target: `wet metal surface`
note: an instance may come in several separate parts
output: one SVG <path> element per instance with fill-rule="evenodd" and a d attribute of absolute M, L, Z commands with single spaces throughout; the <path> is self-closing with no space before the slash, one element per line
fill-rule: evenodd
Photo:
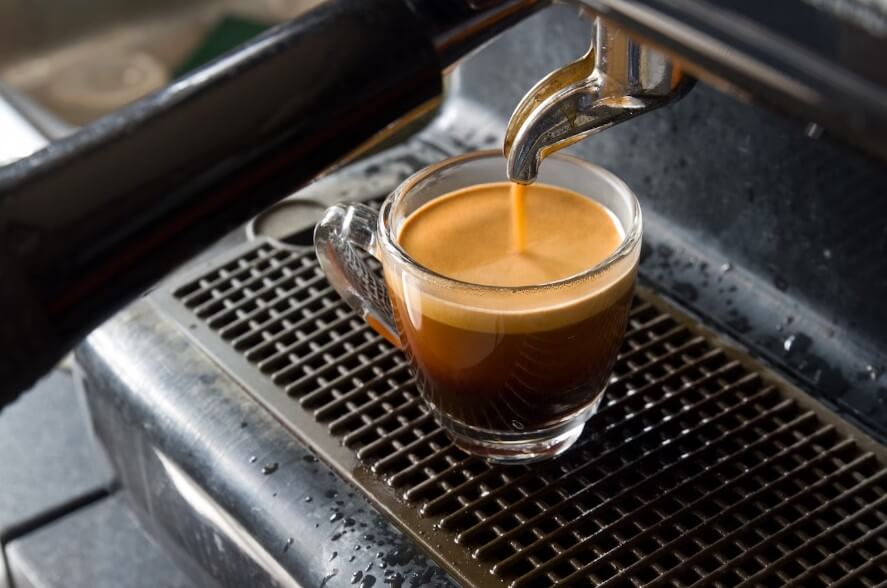
<path fill-rule="evenodd" d="M 219 260 L 215 268 L 171 288 L 173 298 L 162 306 L 265 406 L 324 459 L 361 490 L 465 585 L 484 585 L 492 576 L 511 586 L 619 585 L 633 583 L 824 585 L 840 580 L 863 586 L 887 581 L 887 453 L 884 448 L 743 354 L 723 346 L 723 340 L 677 312 L 646 289 L 640 292 L 631 316 L 628 334 L 603 406 L 577 447 L 560 459 L 531 467 L 493 466 L 465 454 L 453 446 L 420 403 L 404 357 L 363 324 L 329 288 L 309 248 L 287 248 L 260 241 Z"/>
<path fill-rule="evenodd" d="M 427 579 L 427 587 L 453 586 L 451 581 L 362 497 L 301 444 L 185 336 L 179 326 L 164 319 L 149 302 L 143 300 L 94 333 L 76 353 L 96 430 L 107 450 L 131 504 L 150 533 L 195 578 L 209 577 L 219 586 L 341 586 L 358 570 L 377 576 L 380 586 L 387 574 Z"/>
<path fill-rule="evenodd" d="M 847 326 L 826 319 L 820 314 L 812 313 L 801 299 L 785 294 L 786 284 L 780 280 L 763 281 L 745 267 L 732 263 L 730 259 L 689 241 L 676 238 L 672 231 L 653 232 L 646 240 L 641 273 L 664 293 L 694 309 L 719 331 L 729 336 L 771 363 L 789 371 L 796 383 L 841 415 L 859 424 L 883 443 L 887 438 L 887 389 L 883 375 L 884 355 L 875 350 L 862 351 L 848 339 Z M 662 222 L 653 215 L 647 214 L 648 225 Z"/>

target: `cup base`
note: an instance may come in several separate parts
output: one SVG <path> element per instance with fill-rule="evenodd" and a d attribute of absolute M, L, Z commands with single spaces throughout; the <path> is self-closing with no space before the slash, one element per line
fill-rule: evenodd
<path fill-rule="evenodd" d="M 518 465 L 537 462 L 553 458 L 567 451 L 581 436 L 586 422 L 597 410 L 604 395 L 602 391 L 592 404 L 571 417 L 568 421 L 542 431 L 499 433 L 468 428 L 433 410 L 435 419 L 447 432 L 454 444 L 466 452 L 494 463 Z"/>
<path fill-rule="evenodd" d="M 479 439 L 474 437 L 470 438 L 448 431 L 455 445 L 469 453 L 494 463 L 517 465 L 522 464 L 527 464 L 550 459 L 561 454 L 570 448 L 582 434 L 585 422 L 581 422 L 557 435 L 549 437 L 530 439 L 523 441 L 500 441 Z"/>

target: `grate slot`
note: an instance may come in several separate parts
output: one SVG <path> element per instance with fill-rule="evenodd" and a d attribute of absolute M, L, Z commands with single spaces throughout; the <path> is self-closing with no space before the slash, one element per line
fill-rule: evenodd
<path fill-rule="evenodd" d="M 680 490 L 686 487 L 690 487 L 695 482 L 704 474 L 710 472 L 715 466 L 725 464 L 728 459 L 736 457 L 742 453 L 753 450 L 754 446 L 749 446 L 733 454 L 721 458 L 714 466 L 710 466 L 704 469 L 692 477 L 688 478 L 670 490 Z M 667 499 L 665 495 L 661 495 L 647 502 L 642 502 L 632 511 L 625 516 L 637 515 L 642 516 L 645 508 L 654 509 L 659 502 Z M 592 515 L 593 509 L 583 514 L 568 525 L 563 525 L 551 534 L 556 533 L 565 528 L 578 526 L 583 521 L 580 519 Z M 619 495 L 613 495 L 612 500 L 619 500 L 623 494 L 639 487 L 641 484 L 654 481 L 656 475 L 650 479 L 645 479 L 640 481 L 632 487 L 625 490 Z M 711 446 L 704 446 L 692 454 L 686 454 L 685 460 L 696 457 Z M 813 416 L 811 412 L 796 418 L 793 424 L 798 424 Z M 557 559 L 561 559 L 569 557 L 571 551 L 568 550 L 549 561 L 555 564 Z M 513 561 L 506 560 L 496 565 L 502 568 L 506 568 L 509 564 L 513 564 Z M 652 526 L 645 528 L 642 524 L 640 528 L 647 534 L 656 527 Z M 525 550 L 520 553 L 516 553 L 512 558 L 522 555 L 533 548 L 529 545 Z M 677 464 L 677 462 L 663 469 L 661 473 L 666 473 Z M 781 409 L 786 407 L 789 400 L 779 404 L 777 410 Z M 768 439 L 762 438 L 755 442 L 758 445 L 765 443 Z M 782 426 L 779 431 L 781 433 L 788 429 L 787 425 Z M 609 530 L 605 527 L 598 530 L 597 533 Z M 640 535 L 634 542 L 638 542 L 643 538 Z M 580 541 L 573 550 L 577 549 L 581 545 Z M 582 541 L 592 539 L 591 535 Z M 678 515 L 682 514 L 682 511 L 678 511 Z M 660 520 L 656 525 L 662 524 Z M 499 572 L 499 567 L 495 569 Z M 705 498 L 710 496 L 702 496 Z"/>
<path fill-rule="evenodd" d="M 887 576 L 887 569 L 884 568 L 887 563 L 887 547 L 881 539 L 881 552 L 873 558 L 869 552 L 869 559 L 856 568 L 852 574 L 848 574 L 842 578 L 837 579 L 833 583 L 829 577 L 824 584 L 833 586 L 835 588 L 842 588 L 846 586 L 861 584 L 868 586 L 883 586 L 887 585 L 887 580 L 877 585 L 876 580 L 872 580 L 869 574 L 872 568 L 881 568 L 874 575 L 882 578 Z M 794 582 L 794 585 L 799 586 L 798 580 L 805 580 L 802 576 Z M 822 582 L 822 577 L 818 575 L 818 579 Z"/>
<path fill-rule="evenodd" d="M 568 497 L 571 500 L 579 499 L 587 493 L 593 492 L 600 485 L 604 487 L 609 480 L 618 478 L 627 468 L 636 468 L 647 460 L 653 460 L 663 451 L 670 447 L 666 445 L 660 445 L 655 449 L 644 453 L 640 459 L 623 465 L 606 476 Z M 641 478 L 631 486 L 623 492 L 636 487 L 644 483 L 654 482 L 658 476 L 669 472 L 669 469 L 680 462 L 676 461 L 648 478 Z M 476 526 L 458 535 L 459 542 L 465 544 L 470 543 L 472 532 L 478 530 Z M 495 543 L 490 543 L 478 549 L 474 554 L 482 558 L 488 549 L 495 548 Z M 501 511 L 495 516 L 478 524 L 486 524 L 493 523 L 497 519 L 508 515 L 508 511 Z M 700 428 L 710 425 L 712 421 L 708 421 L 695 429 L 686 431 L 684 435 L 690 435 L 697 432 Z M 591 469 L 595 465 L 597 460 L 593 460 L 580 467 L 579 470 Z M 556 507 L 551 510 L 540 513 L 537 517 L 545 517 L 560 510 Z M 779 407 L 783 408 L 792 402 L 786 399 Z M 707 446 L 703 445 L 700 449 L 694 450 L 694 454 Z M 629 439 L 626 444 L 631 443 L 634 439 Z M 574 471 L 569 474 L 574 475 L 579 472 Z M 762 393 L 769 393 L 769 388 Z M 515 503 L 515 508 L 521 505 Z M 688 457 L 691 453 L 686 453 Z"/>
<path fill-rule="evenodd" d="M 282 272 L 285 274 L 278 280 L 270 284 L 267 288 L 256 293 L 257 296 L 272 294 L 278 294 L 273 296 L 266 302 L 256 305 L 250 310 L 244 310 L 248 303 L 246 302 L 233 306 L 223 313 L 215 316 L 211 320 L 211 324 L 225 324 L 219 330 L 219 334 L 226 339 L 233 339 L 241 335 L 255 330 L 259 325 L 254 324 L 257 317 L 270 314 L 271 320 L 280 319 L 280 308 L 290 304 L 290 299 L 287 292 L 281 293 L 281 285 L 289 280 L 298 279 L 299 273 Z M 319 277 L 315 276 L 312 280 L 305 281 L 302 287 L 309 288 L 323 283 Z"/>
<path fill-rule="evenodd" d="M 208 316 L 208 323 L 210 327 L 219 329 L 220 333 L 223 337 L 232 330 L 275 303 L 285 300 L 286 294 L 279 286 L 291 280 L 298 281 L 301 275 L 306 275 L 312 273 L 310 267 L 299 268 L 294 271 L 283 265 L 273 263 L 269 269 L 239 286 L 244 289 L 245 295 L 241 300 L 225 306 L 225 309 Z M 317 283 L 322 281 L 315 275 L 312 282 Z M 312 281 L 308 281 L 301 285 L 310 287 Z"/>
<path fill-rule="evenodd" d="M 278 283 L 287 277 L 281 262 L 285 262 L 287 256 L 271 254 L 264 257 L 266 264 L 257 266 L 248 271 L 239 271 L 224 276 L 215 282 L 216 286 L 212 290 L 215 295 L 209 298 L 194 309 L 196 315 L 207 320 L 212 327 L 219 327 L 223 325 L 224 317 L 236 316 L 235 312 L 247 305 L 255 304 L 268 289 L 267 281 L 272 278 L 274 283 Z"/>
<path fill-rule="evenodd" d="M 175 295 L 180 299 L 185 306 L 193 310 L 198 308 L 207 301 L 221 298 L 232 291 L 236 284 L 244 277 L 264 270 L 271 263 L 270 259 L 290 256 L 288 252 L 268 246 L 262 246 L 222 266 L 198 280 L 182 287 L 175 291 Z"/>
<path fill-rule="evenodd" d="M 343 335 L 332 329 L 320 332 L 318 336 L 328 336 L 329 340 L 325 345 L 311 339 L 306 339 L 304 344 L 298 347 L 307 347 L 311 351 L 300 357 L 296 348 L 292 349 L 288 357 L 297 357 L 299 361 L 272 374 L 272 380 L 284 386 L 285 392 L 291 396 L 298 396 L 313 388 L 318 383 L 324 386 L 330 373 L 339 370 L 340 374 L 345 372 L 344 368 L 350 365 L 358 365 L 364 361 L 366 356 L 373 356 L 372 350 L 383 351 L 387 346 L 375 338 L 369 328 L 352 330 Z M 347 353 L 339 355 L 335 353 L 342 349 Z"/>
<path fill-rule="evenodd" d="M 884 450 L 740 353 L 723 347 L 701 328 L 644 292 L 634 303 L 624 341 L 603 404 L 574 449 L 558 460 L 532 466 L 496 467 L 456 449 L 422 404 L 405 358 L 368 328 L 331 290 L 310 251 L 262 243 L 172 291 L 180 315 L 204 325 L 192 334 L 244 380 L 257 398 L 283 417 L 321 425 L 320 429 L 291 426 L 390 514 L 464 583 L 484 586 L 492 576 L 512 587 L 585 586 L 887 586 L 887 464 Z"/>
<path fill-rule="evenodd" d="M 825 462 L 828 458 L 848 447 L 852 447 L 852 440 L 844 440 L 824 453 L 807 462 L 802 462 L 786 472 L 777 480 L 762 487 L 758 490 L 730 506 L 716 517 L 712 524 L 717 525 L 718 520 L 722 520 L 738 512 L 766 492 L 775 492 L 780 488 L 793 482 L 792 477 L 808 472 L 818 464 Z M 753 530 L 755 522 L 761 522 L 762 518 L 775 515 L 774 510 L 765 510 L 751 519 L 746 520 L 744 515 L 736 515 L 742 525 L 736 526 L 709 548 L 716 549 L 731 541 L 735 541 L 747 553 L 750 549 L 750 545 L 739 536 Z M 795 495 L 788 495 L 787 501 L 781 502 L 779 508 L 785 508 L 790 505 L 790 501 L 799 499 L 810 494 L 816 489 L 827 484 L 830 478 L 823 478 L 811 486 L 803 489 Z M 838 474 L 845 472 L 869 459 L 872 454 L 865 454 L 858 457 L 849 464 L 842 466 Z M 706 582 L 711 581 L 728 572 L 727 568 L 722 568 L 706 577 Z M 662 575 L 658 580 L 662 582 L 678 571 L 674 570 L 669 573 Z M 671 544 L 681 540 L 676 538 Z M 655 553 L 647 557 L 655 556 Z M 691 563 L 688 559 L 685 563 Z"/>
<path fill-rule="evenodd" d="M 311 309 L 315 302 L 325 302 L 333 293 L 333 289 L 329 286 L 315 292 L 304 300 L 305 307 L 298 305 L 292 305 L 289 309 L 282 311 L 269 312 L 263 315 L 259 314 L 253 316 L 250 324 L 251 328 L 240 334 L 229 334 L 226 338 L 232 338 L 232 344 L 237 350 L 252 353 L 260 354 L 265 347 L 275 349 L 281 341 L 292 336 L 294 332 L 298 332 L 299 327 L 320 319 L 328 313 L 334 314 L 341 311 L 334 306 L 323 306 L 315 310 Z M 295 323 L 290 322 L 291 317 L 302 315 L 301 319 Z"/>
<path fill-rule="evenodd" d="M 816 570 L 821 569 L 839 560 L 841 556 L 852 553 L 860 548 L 867 542 L 872 539 L 885 536 L 885 529 L 887 529 L 887 518 L 876 527 L 867 530 L 862 536 L 841 547 L 836 553 L 829 550 L 822 550 L 810 556 L 822 560 L 818 563 L 805 571 L 795 579 L 799 582 L 815 574 Z M 872 515 L 887 504 L 887 494 L 876 500 L 832 527 L 826 527 L 818 534 L 806 540 L 804 544 L 798 548 L 798 553 L 815 547 L 817 541 L 824 539 L 826 534 L 839 532 L 841 528 L 854 524 L 867 515 Z M 787 534 L 826 507 L 833 507 L 835 503 L 839 503 L 853 496 L 883 477 L 883 470 L 874 477 L 860 481 L 852 488 L 844 491 L 840 496 L 832 500 L 832 504 L 824 503 L 816 509 L 805 514 L 802 518 L 783 528 L 769 539 L 774 540 L 780 535 Z M 765 568 L 746 580 L 745 584 L 762 579 L 772 572 Z M 784 554 L 779 560 L 772 563 L 777 567 L 786 563 L 789 558 L 796 556 L 796 552 L 792 551 Z M 843 569 L 844 573 L 851 572 L 851 569 Z M 760 544 L 756 550 L 761 551 Z"/>
<path fill-rule="evenodd" d="M 571 476 L 580 475 L 587 470 L 593 467 L 598 461 L 624 449 L 633 442 L 656 434 L 659 428 L 665 426 L 672 420 L 664 421 L 659 425 L 651 427 L 646 427 L 637 436 L 625 438 L 621 447 L 614 447 L 601 454 L 599 457 L 583 463 L 573 470 L 564 473 L 562 477 L 560 478 L 561 482 Z M 445 528 L 452 528 L 452 518 L 459 513 L 457 512 L 441 521 L 441 525 Z M 459 534 L 460 541 L 464 542 L 471 531 L 469 530 Z M 630 415 L 630 416 L 622 421 L 624 424 L 627 420 L 640 418 L 641 412 Z M 605 435 L 609 432 L 616 430 L 616 425 L 611 425 L 604 430 Z M 611 404 L 604 409 L 615 408 L 617 404 Z M 649 410 L 654 408 L 652 405 L 643 410 Z M 585 444 L 580 444 L 578 448 L 582 448 Z M 623 468 L 628 466 L 634 464 L 626 464 Z M 668 400 L 663 397 L 662 402 Z M 530 470 L 527 474 L 531 475 Z"/>
<path fill-rule="evenodd" d="M 607 436 L 617 430 L 619 425 L 631 427 L 635 421 L 642 421 L 637 425 L 644 428 L 635 436 L 623 438 L 620 446 L 609 449 L 599 457 L 603 458 L 616 451 L 620 451 L 629 447 L 632 442 L 657 434 L 661 428 L 669 424 L 676 424 L 678 421 L 672 422 L 672 417 L 662 420 L 659 424 L 651 426 L 645 426 L 642 420 L 645 413 L 660 408 L 667 402 L 676 400 L 674 395 L 666 395 L 656 403 L 648 404 L 637 412 L 631 412 L 622 420 L 604 427 L 603 435 Z M 627 407 L 620 406 L 628 399 L 632 399 L 630 394 L 622 399 L 605 405 L 595 417 L 604 418 L 609 411 Z M 594 461 L 583 463 L 569 473 L 577 474 L 594 465 Z M 714 374 L 710 374 L 694 382 L 699 384 L 711 378 Z M 444 526 L 449 524 L 451 516 L 441 521 Z M 579 442 L 577 449 L 584 447 L 586 443 Z M 756 376 L 750 375 L 744 381 L 752 380 Z M 708 399 L 696 403 L 697 406 L 708 401 Z M 736 365 L 725 366 L 724 371 Z M 681 410 L 687 410 L 695 405 L 691 405 Z M 565 472 L 564 477 L 568 477 Z"/>

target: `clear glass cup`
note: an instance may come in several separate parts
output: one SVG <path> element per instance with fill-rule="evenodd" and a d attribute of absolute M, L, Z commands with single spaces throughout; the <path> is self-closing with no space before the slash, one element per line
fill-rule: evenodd
<path fill-rule="evenodd" d="M 580 274 L 554 282 L 522 287 L 501 287 L 473 284 L 448 278 L 418 264 L 400 247 L 397 237 L 406 217 L 428 202 L 462 188 L 478 184 L 505 181 L 505 163 L 499 151 L 488 151 L 461 155 L 423 169 L 404 181 L 384 202 L 379 212 L 364 204 L 339 204 L 328 209 L 316 228 L 314 239 L 319 261 L 331 284 L 370 325 L 409 357 L 420 393 L 434 416 L 460 448 L 496 462 L 524 463 L 554 456 L 572 446 L 599 405 L 623 338 L 631 303 L 641 242 L 642 222 L 640 206 L 629 187 L 610 172 L 569 155 L 555 154 L 547 158 L 537 181 L 570 189 L 609 208 L 624 232 L 621 244 L 607 259 Z M 372 266 L 370 256 L 381 263 L 383 278 Z"/>

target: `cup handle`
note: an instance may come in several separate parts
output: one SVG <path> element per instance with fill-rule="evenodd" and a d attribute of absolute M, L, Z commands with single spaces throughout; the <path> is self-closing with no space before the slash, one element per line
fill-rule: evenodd
<path fill-rule="evenodd" d="M 396 329 L 392 307 L 384 281 L 356 249 L 362 250 L 381 262 L 378 250 L 376 235 L 378 212 L 363 204 L 338 204 L 327 209 L 314 230 L 314 243 L 317 257 L 328 281 L 341 297 L 379 334 L 395 346 L 400 347 L 401 343 Z"/>

